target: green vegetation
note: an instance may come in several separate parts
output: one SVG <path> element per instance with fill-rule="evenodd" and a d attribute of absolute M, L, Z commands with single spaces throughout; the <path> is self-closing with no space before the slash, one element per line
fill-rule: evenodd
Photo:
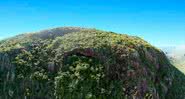
<path fill-rule="evenodd" d="M 164 53 L 160 50 L 152 46 L 148 43 L 140 38 L 126 35 L 92 29 L 66 27 L 64 28 L 57 28 L 40 32 L 20 35 L 0 42 L 0 98 L 7 99 L 33 98 L 34 99 L 40 98 L 53 99 L 133 99 L 137 98 L 146 99 L 158 99 L 156 98 L 165 99 L 163 98 L 172 99 L 182 99 L 185 95 L 185 87 L 184 80 L 185 76 L 170 64 Z"/>

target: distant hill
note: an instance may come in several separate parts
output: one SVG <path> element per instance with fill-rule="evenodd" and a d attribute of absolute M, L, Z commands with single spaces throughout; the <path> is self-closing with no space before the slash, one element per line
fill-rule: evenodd
<path fill-rule="evenodd" d="M 183 99 L 185 96 L 185 76 L 172 65 L 167 58 L 164 52 L 138 37 L 129 35 L 92 29 L 73 27 L 62 27 L 56 28 L 33 33 L 29 33 L 16 36 L 15 37 L 0 41 L 0 98 L 5 99 L 20 99 L 24 98 L 29 99 Z"/>
<path fill-rule="evenodd" d="M 168 57 L 175 66 L 181 71 L 185 74 L 185 46 L 178 46 L 174 47 L 170 47 L 166 48 L 168 47 L 164 48 L 163 49 Z"/>

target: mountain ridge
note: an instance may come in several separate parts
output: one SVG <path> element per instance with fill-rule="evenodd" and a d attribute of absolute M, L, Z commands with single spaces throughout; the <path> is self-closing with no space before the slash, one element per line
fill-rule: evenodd
<path fill-rule="evenodd" d="M 161 99 L 173 97 L 173 99 L 179 99 L 184 97 L 185 86 L 182 82 L 184 81 L 184 76 L 172 66 L 163 52 L 142 39 L 141 38 L 124 34 L 120 34 L 93 29 L 65 27 L 63 28 L 56 28 L 35 33 L 21 35 L 14 38 L 3 41 L 0 44 L 0 60 L 1 74 L 0 81 L 4 81 L 0 85 L 3 89 L 0 91 L 1 95 L 0 97 L 12 97 L 19 98 L 23 97 L 34 98 L 51 98 L 49 99 L 58 98 L 56 99 L 68 98 L 77 99 L 81 97 L 86 99 L 107 98 L 130 98 L 128 99 L 137 98 L 146 98 Z M 6 89 L 8 93 L 2 91 Z"/>

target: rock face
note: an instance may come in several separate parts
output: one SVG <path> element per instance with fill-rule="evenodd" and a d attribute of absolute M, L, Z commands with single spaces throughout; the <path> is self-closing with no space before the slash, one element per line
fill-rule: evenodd
<path fill-rule="evenodd" d="M 135 37 L 122 34 L 118 34 L 111 32 L 107 32 L 93 29 L 71 28 L 57 28 L 52 30 L 42 31 L 38 33 L 21 35 L 11 39 L 0 42 L 0 62 L 1 72 L 0 81 L 0 98 L 26 98 L 24 97 L 33 98 L 46 98 L 50 99 L 54 98 L 61 99 L 98 99 L 125 99 L 161 99 L 168 98 L 173 95 L 173 99 L 179 99 L 185 97 L 184 91 L 183 87 L 177 96 L 176 90 L 172 91 L 175 83 L 176 83 L 175 77 L 183 77 L 183 79 L 178 82 L 184 81 L 184 75 L 182 75 L 171 65 L 163 52 L 138 37 Z M 184 86 L 183 82 L 182 86 Z"/>

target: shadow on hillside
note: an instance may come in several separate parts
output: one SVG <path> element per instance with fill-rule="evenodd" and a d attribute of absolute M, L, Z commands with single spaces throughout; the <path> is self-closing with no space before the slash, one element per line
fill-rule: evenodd
<path fill-rule="evenodd" d="M 172 99 L 173 96 L 173 99 L 174 99 L 175 96 L 175 99 L 184 99 L 185 95 L 185 77 L 184 73 L 183 73 L 180 71 L 174 66 L 172 66 L 172 68 L 174 72 L 174 79 L 172 83 L 172 86 L 170 87 L 166 96 L 166 99 Z"/>

